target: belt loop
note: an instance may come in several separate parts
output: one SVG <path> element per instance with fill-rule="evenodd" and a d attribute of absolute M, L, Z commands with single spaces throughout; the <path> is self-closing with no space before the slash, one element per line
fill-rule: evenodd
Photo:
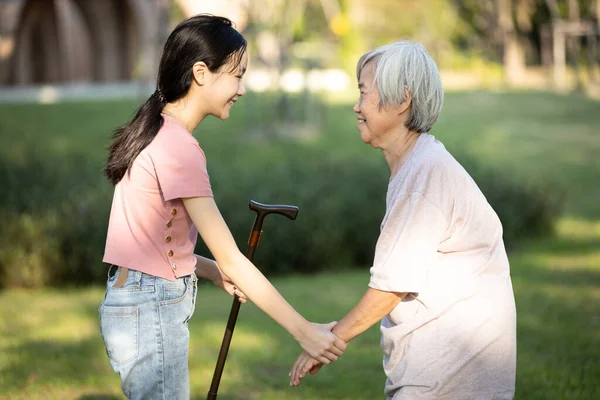
<path fill-rule="evenodd" d="M 117 279 L 113 285 L 114 288 L 118 288 L 123 287 L 127 280 L 129 271 L 127 268 L 123 267 L 119 267 L 118 271 L 118 275 Z"/>
<path fill-rule="evenodd" d="M 137 286 L 141 286 L 142 272 L 140 271 L 135 270 L 134 277 L 134 282 L 135 282 Z"/>

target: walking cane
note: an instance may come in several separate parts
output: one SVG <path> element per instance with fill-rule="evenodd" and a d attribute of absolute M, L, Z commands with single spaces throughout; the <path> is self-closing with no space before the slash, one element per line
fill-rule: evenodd
<path fill-rule="evenodd" d="M 251 200 L 248 207 L 257 214 L 250 234 L 246 256 L 252 262 L 255 249 L 258 247 L 262 231 L 261 230 L 264 218 L 271 213 L 283 215 L 294 221 L 298 212 L 298 207 L 287 205 L 268 205 L 259 203 Z M 217 392 L 228 352 L 233 333 L 240 307 L 239 297 L 235 296 L 233 302 L 219 354 L 212 381 L 206 400 L 215 400 L 217 397 Z"/>

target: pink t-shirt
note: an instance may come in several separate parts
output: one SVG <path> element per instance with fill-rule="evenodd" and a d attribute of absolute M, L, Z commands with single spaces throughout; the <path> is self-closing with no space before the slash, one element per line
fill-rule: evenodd
<path fill-rule="evenodd" d="M 156 137 L 136 158 L 130 170 L 115 187 L 108 229 L 107 238 L 103 262 L 124 267 L 171 280 L 194 273 L 196 262 L 194 254 L 198 233 L 180 198 L 213 196 L 207 171 L 205 155 L 196 140 L 178 121 L 163 113 L 164 122 Z"/>

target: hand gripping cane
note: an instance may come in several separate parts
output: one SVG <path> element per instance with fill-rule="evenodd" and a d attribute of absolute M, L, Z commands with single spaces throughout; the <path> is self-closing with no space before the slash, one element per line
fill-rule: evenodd
<path fill-rule="evenodd" d="M 250 201 L 249 206 L 250 210 L 256 212 L 256 215 L 249 239 L 246 257 L 252 262 L 255 249 L 258 247 L 262 231 L 261 229 L 265 216 L 272 213 L 283 215 L 294 221 L 298 212 L 298 207 L 286 205 L 266 205 L 254 201 Z M 228 352 L 233 333 L 240 307 L 239 297 L 235 296 L 233 302 L 218 358 L 209 392 L 207 396 L 207 400 L 215 400 L 217 397 L 217 393 L 224 366 Z"/>

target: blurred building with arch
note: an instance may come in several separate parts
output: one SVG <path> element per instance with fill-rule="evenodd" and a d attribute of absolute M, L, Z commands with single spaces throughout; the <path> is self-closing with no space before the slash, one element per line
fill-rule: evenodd
<path fill-rule="evenodd" d="M 170 29 L 170 16 L 173 12 L 181 14 L 181 18 L 202 12 L 227 16 L 236 22 L 237 27 L 243 29 L 246 19 L 243 0 L 58 0 L 0 0 L 0 86 L 33 86 L 66 83 L 111 83 L 136 80 L 149 81 L 154 80 L 162 46 Z"/>

